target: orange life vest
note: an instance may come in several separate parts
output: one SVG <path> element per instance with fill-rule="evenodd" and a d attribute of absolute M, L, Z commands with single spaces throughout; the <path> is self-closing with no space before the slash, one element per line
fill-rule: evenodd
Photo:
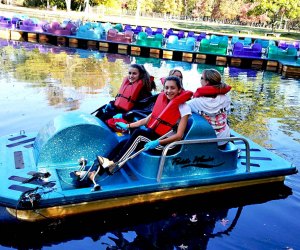
<path fill-rule="evenodd" d="M 161 136 L 165 134 L 171 130 L 176 124 L 180 117 L 179 105 L 184 103 L 192 97 L 193 93 L 189 91 L 184 90 L 177 96 L 170 101 L 167 98 L 164 92 L 160 93 L 157 99 L 153 108 L 152 113 L 148 122 L 146 126 L 151 129 L 157 134 Z"/>
<path fill-rule="evenodd" d="M 143 83 L 141 79 L 136 82 L 132 83 L 130 83 L 128 77 L 125 77 L 121 86 L 118 94 L 116 97 L 114 104 L 116 107 L 125 111 L 129 111 L 134 107 L 135 103 L 136 102 L 143 87 Z"/>
<path fill-rule="evenodd" d="M 218 95 L 223 94 L 223 95 L 227 93 L 231 90 L 231 86 L 230 86 L 226 84 L 225 87 L 221 88 L 220 88 L 213 86 L 205 86 L 198 88 L 195 92 L 193 96 L 195 98 L 203 96 L 214 96 Z"/>

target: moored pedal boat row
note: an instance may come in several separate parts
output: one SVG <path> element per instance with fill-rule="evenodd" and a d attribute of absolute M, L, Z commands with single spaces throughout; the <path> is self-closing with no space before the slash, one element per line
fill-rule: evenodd
<path fill-rule="evenodd" d="M 104 52 L 124 54 L 135 56 L 167 59 L 197 63 L 215 64 L 215 65 L 268 70 L 277 72 L 286 77 L 300 77 L 299 41 L 278 41 L 262 39 L 254 39 L 247 37 L 243 38 L 234 36 L 233 37 L 210 34 L 204 32 L 197 34 L 191 31 L 145 27 L 128 25 L 94 22 L 83 22 L 67 20 L 61 23 L 54 21 L 50 23 L 25 16 L 17 16 L 10 18 L 2 16 L 0 19 L 0 38 L 13 40 L 33 42 L 75 48 L 98 50 Z"/>

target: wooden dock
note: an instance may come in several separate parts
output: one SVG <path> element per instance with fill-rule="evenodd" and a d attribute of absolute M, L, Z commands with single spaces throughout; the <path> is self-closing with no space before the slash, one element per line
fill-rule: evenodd
<path fill-rule="evenodd" d="M 95 40 L 79 38 L 72 36 L 57 36 L 52 34 L 31 32 L 16 30 L 2 29 L 0 32 L 0 38 L 10 40 L 44 44 L 48 44 L 56 46 L 84 49 L 117 54 L 122 54 L 141 57 L 151 58 L 155 58 L 186 62 L 204 64 L 209 64 L 221 66 L 232 66 L 236 67 L 271 71 L 276 72 L 287 78 L 300 78 L 300 63 L 289 63 L 277 61 L 273 59 L 271 60 L 267 58 L 256 58 L 236 57 L 229 55 L 206 54 L 195 51 L 183 51 L 167 49 L 163 47 L 159 48 L 142 46 L 134 44 L 119 43 L 105 40 Z"/>

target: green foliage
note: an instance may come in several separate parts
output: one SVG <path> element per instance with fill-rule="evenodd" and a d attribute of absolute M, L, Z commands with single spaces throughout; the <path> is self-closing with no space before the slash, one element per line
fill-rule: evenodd
<path fill-rule="evenodd" d="M 231 20 L 236 18 L 240 13 L 241 8 L 243 4 L 243 1 L 241 0 L 224 0 L 220 2 L 219 10 L 221 15 L 220 16 L 221 20 L 222 18 Z"/>
<path fill-rule="evenodd" d="M 28 7 L 46 7 L 47 4 L 48 3 L 41 0 L 26 0 L 24 1 L 23 2 L 23 6 Z"/>
<path fill-rule="evenodd" d="M 266 13 L 271 20 L 271 24 L 272 24 L 274 28 L 275 22 L 283 18 L 284 19 L 292 19 L 299 18 L 300 16 L 300 4 L 299 0 L 271 0 L 273 1 L 266 0 L 262 0 L 255 3 L 258 5 L 248 12 L 249 15 L 260 15 Z"/>

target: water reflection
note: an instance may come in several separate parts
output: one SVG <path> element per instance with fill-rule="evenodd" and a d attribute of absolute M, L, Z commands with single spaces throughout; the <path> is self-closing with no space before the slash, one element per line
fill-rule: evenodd
<path fill-rule="evenodd" d="M 268 132 L 269 123 L 276 118 L 276 122 L 281 123 L 280 129 L 289 135 L 291 131 L 300 132 L 299 112 L 298 107 L 300 102 L 299 91 L 300 81 L 292 79 L 283 79 L 277 74 L 267 71 L 263 72 L 250 69 L 243 69 L 231 67 L 227 68 L 202 64 L 193 64 L 186 62 L 177 62 L 152 58 L 131 57 L 126 55 L 112 54 L 69 48 L 65 48 L 29 43 L 22 43 L 14 41 L 1 41 L 1 67 L 0 72 L 6 77 L 12 77 L 21 82 L 28 82 L 32 88 L 44 88 L 50 106 L 64 107 L 68 110 L 80 109 L 80 103 L 84 95 L 98 95 L 103 92 L 105 98 L 99 101 L 99 105 L 108 101 L 116 95 L 123 78 L 127 73 L 128 63 L 143 63 L 148 71 L 154 76 L 159 90 L 161 87 L 159 79 L 167 75 L 170 69 L 179 67 L 183 72 L 183 80 L 185 88 L 194 91 L 200 84 L 200 76 L 203 69 L 214 67 L 222 73 L 226 82 L 234 88 L 231 92 L 232 102 L 232 114 L 229 118 L 231 127 L 243 134 L 250 136 L 253 140 L 266 147 L 273 148 L 269 143 Z M 294 139 L 299 141 L 299 135 L 295 132 Z"/>
<path fill-rule="evenodd" d="M 239 219 L 243 213 L 243 209 L 249 205 L 265 203 L 271 200 L 286 199 L 291 193 L 291 189 L 284 185 L 263 185 L 255 188 L 241 188 L 234 191 L 230 191 L 208 195 L 194 196 L 183 199 L 179 199 L 165 203 L 149 204 L 115 210 L 106 211 L 94 214 L 69 218 L 62 221 L 56 220 L 47 221 L 39 224 L 17 222 L 9 218 L 3 219 L 0 223 L 1 228 L 6 228 L 0 236 L 0 245 L 21 249 L 40 249 L 44 246 L 53 246 L 64 241 L 64 248 L 69 249 L 78 244 L 78 240 L 82 240 L 85 250 L 89 247 L 100 249 L 139 249 L 143 250 L 164 249 L 207 249 L 208 242 L 214 238 L 229 237 L 239 223 Z M 28 235 L 24 234 L 24 230 L 31 233 L 32 240 L 26 240 Z"/>

